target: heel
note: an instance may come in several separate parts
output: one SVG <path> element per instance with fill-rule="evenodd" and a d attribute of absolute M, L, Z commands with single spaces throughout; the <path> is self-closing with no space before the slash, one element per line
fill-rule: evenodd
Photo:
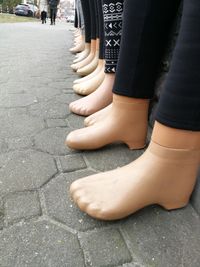
<path fill-rule="evenodd" d="M 172 210 L 180 209 L 185 208 L 188 204 L 189 201 L 185 201 L 187 202 L 173 203 L 174 204 L 170 203 L 172 204 L 168 203 L 159 203 L 159 205 L 163 207 L 165 209 L 169 211 Z"/>
<path fill-rule="evenodd" d="M 130 150 L 134 150 L 143 149 L 147 146 L 146 142 L 142 141 L 138 142 L 134 141 L 124 141 L 124 143 L 128 146 Z"/>

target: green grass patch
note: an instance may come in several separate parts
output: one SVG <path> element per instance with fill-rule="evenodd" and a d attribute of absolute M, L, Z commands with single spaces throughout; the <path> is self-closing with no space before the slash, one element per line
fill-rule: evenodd
<path fill-rule="evenodd" d="M 38 20 L 38 19 L 30 17 L 21 16 L 17 16 L 14 14 L 0 14 L 0 23 L 10 23 L 25 22 L 37 22 Z"/>

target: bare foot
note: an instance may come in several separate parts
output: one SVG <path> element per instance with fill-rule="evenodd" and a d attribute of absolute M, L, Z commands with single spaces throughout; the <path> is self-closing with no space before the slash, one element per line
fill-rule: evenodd
<path fill-rule="evenodd" d="M 169 210 L 174 209 L 181 208 L 187 205 L 196 180 L 198 169 L 198 151 L 179 150 L 166 148 L 151 142 L 150 146 L 142 156 L 128 165 L 118 169 L 80 179 L 72 183 L 70 190 L 71 195 L 74 201 L 79 207 L 83 211 L 87 213 L 92 217 L 104 220 L 114 220 L 123 218 L 146 206 L 153 204 L 158 204 Z"/>
<path fill-rule="evenodd" d="M 95 91 L 101 84 L 103 81 L 105 76 L 104 69 L 102 69 L 97 75 L 90 79 L 85 81 L 85 82 L 80 83 L 76 84 L 74 84 L 73 89 L 77 94 L 84 95 L 88 95 Z"/>
<path fill-rule="evenodd" d="M 146 144 L 147 126 L 147 122 L 149 101 L 147 100 L 130 98 L 113 94 L 113 102 L 112 107 L 109 114 L 101 121 L 89 127 L 81 129 L 76 130 L 72 132 L 67 136 L 66 143 L 69 147 L 74 149 L 85 150 L 96 149 L 104 146 L 111 143 L 120 141 L 126 143 L 130 149 L 138 149 L 143 148 Z"/>
<path fill-rule="evenodd" d="M 116 74 L 105 74 L 105 77 L 103 81 L 99 87 L 92 93 L 86 97 L 83 98 L 73 102 L 69 105 L 70 110 L 74 113 L 85 116 L 87 116 L 102 109 L 107 106 L 112 102 L 112 88 L 114 83 L 115 75 Z"/>
<path fill-rule="evenodd" d="M 106 107 L 102 109 L 87 117 L 84 121 L 84 126 L 86 127 L 91 126 L 98 122 L 99 122 L 105 118 L 110 112 L 112 107 L 112 104 L 111 104 Z"/>

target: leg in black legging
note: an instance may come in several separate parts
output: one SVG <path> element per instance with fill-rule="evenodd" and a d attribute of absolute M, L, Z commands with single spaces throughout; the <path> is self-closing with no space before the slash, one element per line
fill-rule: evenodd
<path fill-rule="evenodd" d="M 89 0 L 81 0 L 82 7 L 83 11 L 84 22 L 85 26 L 85 41 L 86 43 L 90 43 L 91 41 L 91 17 L 90 13 Z"/>
<path fill-rule="evenodd" d="M 75 8 L 75 12 L 74 25 L 75 28 L 78 28 L 78 19 L 77 8 Z"/>
<path fill-rule="evenodd" d="M 108 21 L 104 25 L 103 10 L 102 2 L 96 0 L 97 4 L 99 31 L 96 32 L 99 33 L 100 42 L 99 53 L 99 61 L 101 69 L 95 76 L 85 83 L 79 84 L 73 87 L 75 91 L 84 94 L 86 91 L 90 93 L 90 95 L 84 98 L 71 103 L 70 108 L 71 111 L 77 114 L 86 116 L 98 111 L 108 106 L 112 101 L 112 89 L 114 82 L 115 75 L 114 74 L 119 49 L 115 47 L 114 43 L 118 41 L 122 32 L 117 28 L 121 27 L 121 21 L 117 18 L 121 17 L 120 11 L 122 14 L 122 6 L 119 1 L 115 5 L 113 10 L 113 1 L 110 1 L 110 13 L 112 9 L 113 24 L 109 21 L 109 28 L 108 25 Z M 108 57 L 107 58 L 106 73 L 104 73 L 104 62 L 102 65 L 102 61 L 104 57 L 104 51 L 105 47 L 104 42 L 104 28 L 105 30 L 105 34 L 110 37 L 115 31 L 115 35 L 112 40 L 112 46 L 106 49 Z M 105 4 L 104 7 L 105 17 L 110 16 L 106 11 Z M 110 29 L 114 28 L 113 29 L 112 34 Z M 107 39 L 108 43 L 111 41 Z M 85 120 L 85 126 L 87 123 Z M 98 64 L 97 71 L 99 68 Z M 108 5 L 108 0 L 106 2 Z M 104 78 L 101 80 L 102 76 Z"/>
<path fill-rule="evenodd" d="M 105 71 L 107 73 L 115 73 L 116 71 L 116 67 L 118 59 L 121 38 L 122 28 L 122 24 L 123 4 L 124 0 L 103 0 L 103 7 L 104 21 L 105 43 L 105 58 L 106 62 Z"/>
<path fill-rule="evenodd" d="M 90 17 L 91 19 L 91 39 L 96 40 L 96 27 L 97 29 L 96 24 L 96 13 L 95 4 L 95 0 L 89 0 Z"/>
<path fill-rule="evenodd" d="M 110 172 L 99 174 L 84 178 L 73 183 L 70 189 L 72 198 L 83 211 L 96 218 L 108 220 L 119 219 L 124 217 L 146 206 L 153 204 L 158 204 L 169 210 L 174 209 L 181 208 L 187 205 L 192 191 L 194 187 L 197 174 L 199 168 L 200 150 L 200 118 L 199 114 L 200 100 L 200 80 L 199 76 L 200 64 L 199 60 L 200 52 L 200 43 L 199 22 L 200 2 L 197 0 L 185 0 L 180 33 L 164 93 L 161 97 L 157 118 L 161 121 L 161 125 L 158 121 L 154 127 L 152 139 L 148 148 L 142 156 L 135 161 L 124 167 Z M 116 115 L 120 116 L 127 105 L 128 107 L 126 117 L 134 116 L 134 113 L 142 107 L 139 101 L 136 111 L 131 110 L 132 103 L 138 100 L 134 97 L 141 97 L 137 87 L 133 90 L 126 90 L 125 93 L 131 93 L 131 97 L 117 96 L 118 100 L 118 112 Z M 139 59 L 144 57 L 137 52 L 132 71 L 133 79 L 129 79 L 133 86 L 141 73 L 140 64 L 144 70 L 143 61 Z M 140 33 L 135 35 L 137 41 L 142 39 L 147 36 L 150 43 L 154 38 L 154 34 L 148 35 L 145 30 L 145 21 L 148 21 L 148 16 L 144 16 L 142 20 L 144 24 L 142 31 L 144 35 Z M 138 45 L 136 41 L 136 51 L 141 50 L 145 52 L 145 43 Z M 161 15 L 162 8 L 158 9 L 154 6 L 153 12 L 156 17 Z M 157 1 L 132 1 L 132 3 L 152 3 Z M 142 8 L 136 8 L 136 14 L 141 12 Z M 137 129 L 137 124 L 135 124 L 135 131 L 133 128 L 132 137 Z M 92 141 L 91 137 L 93 133 L 88 131 L 90 138 L 90 144 Z M 145 97 L 148 90 L 141 90 Z M 95 130 L 100 131 L 100 122 Z M 82 132 L 82 139 L 87 132 Z M 150 25 L 154 24 L 151 19 Z M 145 70 L 144 77 L 146 77 Z"/>
<path fill-rule="evenodd" d="M 103 15 L 102 4 L 102 0 L 96 0 L 97 4 L 98 22 L 99 20 L 98 27 L 99 27 L 98 30 L 99 35 L 98 35 L 100 40 L 99 51 L 99 59 L 104 59 L 104 37 L 105 39 L 104 32 L 104 24 Z"/>
<path fill-rule="evenodd" d="M 172 63 L 166 83 L 165 89 L 162 93 L 159 103 L 156 119 L 161 123 L 169 126 L 175 128 L 183 129 L 187 130 L 200 131 L 200 54 L 200 33 L 199 28 L 200 22 L 200 18 L 199 14 L 200 10 L 200 2 L 197 0 L 185 0 L 184 3 L 183 14 L 180 31 L 176 47 L 174 53 Z"/>
<path fill-rule="evenodd" d="M 140 1 L 134 0 L 125 0 L 124 4 L 123 27 L 123 32 L 119 59 L 116 76 L 116 81 L 113 90 L 114 93 L 130 97 L 141 98 L 145 98 L 149 99 L 153 97 L 154 91 L 154 87 L 157 74 L 157 70 L 160 62 L 173 21 L 180 3 L 180 0 L 171 1 L 147 0 Z"/>

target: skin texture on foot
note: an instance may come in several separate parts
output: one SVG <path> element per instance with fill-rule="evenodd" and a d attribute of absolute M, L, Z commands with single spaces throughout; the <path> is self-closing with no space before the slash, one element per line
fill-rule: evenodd
<path fill-rule="evenodd" d="M 102 109 L 87 117 L 84 121 L 84 126 L 86 127 L 94 125 L 96 123 L 102 121 L 100 120 L 104 120 L 105 116 L 106 118 L 109 113 L 110 113 L 112 106 L 112 104 L 111 104 L 106 107 Z"/>
<path fill-rule="evenodd" d="M 96 53 L 92 61 L 87 65 L 83 67 L 77 69 L 77 74 L 81 76 L 86 76 L 90 74 L 97 68 L 99 59 L 99 51 L 96 51 Z"/>
<path fill-rule="evenodd" d="M 66 143 L 70 148 L 74 149 L 83 150 L 87 150 L 100 148 L 108 144 L 115 142 L 123 142 L 128 145 L 129 149 L 140 149 L 146 146 L 147 122 L 149 101 L 147 100 L 130 98 L 113 94 L 113 102 L 111 110 L 107 117 L 103 120 L 89 127 L 73 131 L 67 136 Z"/>
<path fill-rule="evenodd" d="M 104 72 L 105 65 L 105 61 L 101 59 L 98 60 L 98 65 L 97 67 L 93 72 L 86 76 L 75 80 L 74 83 L 75 84 L 84 82 L 96 76 L 96 74 L 97 76 L 99 72 L 103 70 Z"/>
<path fill-rule="evenodd" d="M 77 94 L 84 95 L 88 95 L 95 91 L 101 84 L 103 82 L 105 75 L 103 68 L 97 75 L 90 79 L 85 81 L 85 82 L 80 83 L 76 84 L 74 84 L 73 89 Z"/>
<path fill-rule="evenodd" d="M 115 74 L 104 74 L 105 76 L 103 81 L 101 84 L 94 92 L 83 98 L 70 103 L 69 107 L 70 111 L 79 115 L 87 116 L 93 114 L 93 113 L 98 111 L 109 105 L 112 101 L 112 90 L 115 78 Z"/>
<path fill-rule="evenodd" d="M 123 218 L 133 213 L 142 208 L 152 204 L 158 204 L 168 210 L 181 208 L 187 205 L 191 194 L 194 187 L 199 166 L 198 162 L 200 150 L 174 149 L 163 147 L 153 142 L 151 142 L 148 148 L 143 155 L 133 162 L 121 168 L 111 171 L 94 175 L 78 180 L 71 184 L 70 191 L 72 198 L 81 210 L 95 218 L 105 220 L 114 220 Z"/>

